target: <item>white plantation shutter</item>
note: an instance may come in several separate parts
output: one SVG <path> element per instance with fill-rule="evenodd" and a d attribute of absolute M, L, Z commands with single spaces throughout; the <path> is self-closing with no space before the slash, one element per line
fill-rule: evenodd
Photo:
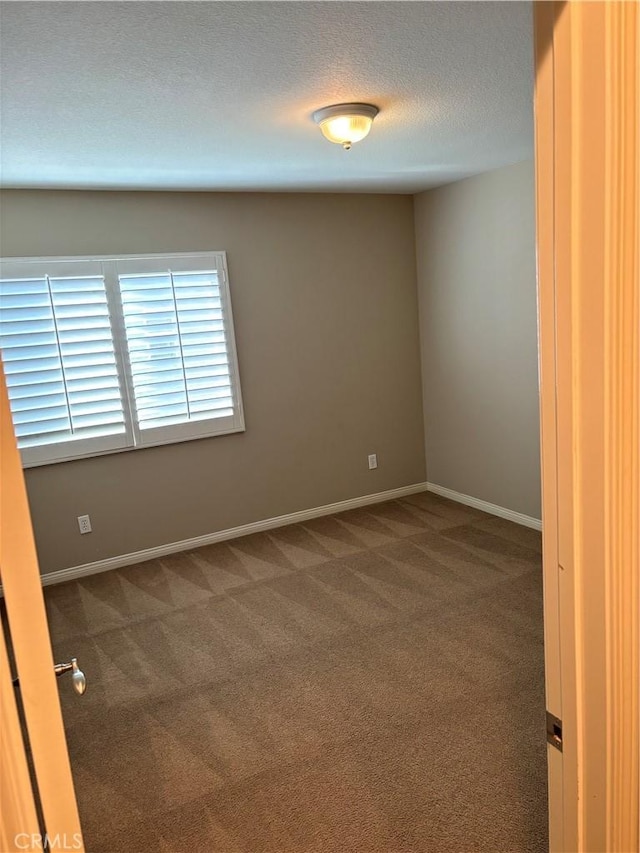
<path fill-rule="evenodd" d="M 223 253 L 210 253 L 206 255 L 121 260 L 117 265 L 131 382 L 135 404 L 135 419 L 139 444 L 154 443 L 228 432 L 243 428 L 230 306 Z"/>
<path fill-rule="evenodd" d="M 128 439 L 104 278 L 100 264 L 67 265 L 63 266 L 34 264 L 28 277 L 20 277 L 4 263 L 0 283 L 0 344 L 17 441 L 26 463 L 37 463 L 127 447 Z"/>
<path fill-rule="evenodd" d="M 17 438 L 25 466 L 91 455 L 244 430 L 233 328 L 224 253 L 190 255 L 86 259 L 14 259 L 0 264 L 0 344 Z"/>

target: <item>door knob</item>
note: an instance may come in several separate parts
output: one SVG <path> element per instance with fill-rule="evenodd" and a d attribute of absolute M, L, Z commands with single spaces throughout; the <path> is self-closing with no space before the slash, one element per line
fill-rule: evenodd
<path fill-rule="evenodd" d="M 74 690 L 81 696 L 85 693 L 87 684 L 85 675 L 78 666 L 76 658 L 72 658 L 70 662 L 57 664 L 54 665 L 54 674 L 58 677 L 69 671 L 72 671 L 72 682 Z M 20 683 L 18 677 L 14 677 L 12 680 L 12 685 L 18 687 Z"/>
<path fill-rule="evenodd" d="M 70 662 L 61 664 L 56 664 L 54 667 L 54 672 L 58 677 L 67 672 L 72 671 L 72 682 L 74 690 L 80 695 L 83 695 L 86 690 L 86 677 L 82 671 L 78 666 L 76 658 L 72 658 Z"/>

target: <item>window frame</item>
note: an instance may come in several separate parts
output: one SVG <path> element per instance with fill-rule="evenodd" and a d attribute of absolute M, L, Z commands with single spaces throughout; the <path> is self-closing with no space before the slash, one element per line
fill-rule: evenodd
<path fill-rule="evenodd" d="M 24 279 L 46 267 L 50 278 L 61 274 L 74 275 L 87 269 L 99 267 L 102 271 L 125 423 L 124 433 L 49 443 L 20 449 L 23 469 L 78 460 L 242 432 L 246 430 L 245 423 L 226 252 L 221 250 L 178 253 L 144 253 L 115 255 L 83 256 L 0 257 L 0 278 Z M 172 268 L 162 261 L 180 263 L 180 272 L 197 272 L 215 269 L 217 273 L 233 403 L 233 415 L 190 421 L 142 430 L 139 426 L 119 279 L 120 275 L 150 272 L 164 273 Z"/>

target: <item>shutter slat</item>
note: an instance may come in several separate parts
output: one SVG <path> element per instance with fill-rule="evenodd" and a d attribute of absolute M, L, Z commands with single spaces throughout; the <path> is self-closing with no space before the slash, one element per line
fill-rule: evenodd
<path fill-rule="evenodd" d="M 218 397 L 208 400 L 196 401 L 189 406 L 192 413 L 204 413 L 218 410 L 221 408 L 228 408 L 232 407 L 233 401 L 230 395 L 225 397 Z"/>
<path fill-rule="evenodd" d="M 180 371 L 176 379 L 169 381 L 164 378 L 158 382 L 140 384 L 136 383 L 136 397 L 139 401 L 138 406 L 141 407 L 146 399 L 157 395 L 160 388 L 162 393 L 168 394 L 181 392 L 184 397 L 185 382 Z"/>
<path fill-rule="evenodd" d="M 97 353 L 113 352 L 113 348 L 111 338 L 105 336 L 100 338 L 97 337 L 91 341 L 79 342 L 61 342 L 61 351 L 64 356 L 86 353 L 88 354 Z"/>
<path fill-rule="evenodd" d="M 72 408 L 85 404 L 94 406 L 111 404 L 115 402 L 120 402 L 121 398 L 118 386 L 108 389 L 103 389 L 90 391 L 74 392 L 68 394 L 69 402 Z M 114 408 L 112 404 L 110 408 Z"/>
<path fill-rule="evenodd" d="M 184 287 L 180 290 L 176 288 L 176 300 L 179 307 L 183 302 L 185 306 L 191 305 L 196 301 L 201 302 L 203 307 L 210 307 L 218 310 L 222 310 L 222 303 L 219 294 L 208 293 L 204 296 L 201 289 Z"/>
<path fill-rule="evenodd" d="M 169 370 L 155 371 L 154 372 L 148 371 L 138 374 L 134 380 L 136 389 L 143 392 L 145 388 L 155 386 L 159 383 L 169 385 L 175 381 L 180 381 L 183 385 L 183 372 L 181 367 Z"/>
<path fill-rule="evenodd" d="M 219 321 L 208 321 L 194 318 L 180 319 L 180 327 L 182 337 L 187 339 L 192 338 L 197 335 L 206 336 L 210 339 L 220 341 L 224 341 L 223 324 Z"/>
<path fill-rule="evenodd" d="M 208 345 L 211 352 L 226 352 L 226 342 L 224 334 L 221 332 L 192 331 L 186 330 L 183 336 L 183 347 L 188 348 L 195 346 Z"/>
<path fill-rule="evenodd" d="M 145 421 L 144 425 L 141 424 L 141 428 L 146 429 L 176 425 L 181 424 L 186 422 L 184 415 L 179 414 L 171 417 L 162 417 Z M 234 412 L 233 408 L 228 407 L 223 409 L 219 409 L 197 413 L 193 413 L 190 419 L 191 422 L 213 419 L 228 416 L 233 416 Z"/>
<path fill-rule="evenodd" d="M 91 294 L 95 292 L 102 294 L 104 290 L 104 279 L 97 277 L 95 279 L 85 280 L 81 280 L 81 286 L 74 286 L 75 279 L 58 279 L 50 278 L 52 292 L 54 293 L 56 299 L 62 298 L 67 294 L 71 294 L 86 293 Z"/>
<path fill-rule="evenodd" d="M 61 346 L 66 347 L 77 343 L 78 344 L 90 343 L 98 341 L 109 341 L 113 346 L 113 340 L 110 330 L 97 328 L 87 329 L 77 328 L 66 330 L 61 337 Z"/>
<path fill-rule="evenodd" d="M 65 369 L 76 366 L 86 366 L 109 365 L 113 366 L 113 372 L 116 373 L 115 364 L 115 358 L 113 352 L 106 352 L 104 353 L 97 353 L 70 355 L 63 355 L 63 362 Z"/>
<path fill-rule="evenodd" d="M 11 408 L 13 412 L 19 412 L 25 410 L 44 408 L 56 405 L 62 405 L 66 403 L 66 399 L 63 390 L 56 393 L 25 397 L 12 397 L 11 402 Z"/>
<path fill-rule="evenodd" d="M 210 328 L 224 329 L 224 325 L 222 313 L 219 309 L 202 308 L 202 309 L 181 308 L 178 305 L 178 317 L 181 325 L 196 322 L 210 324 Z"/>
<path fill-rule="evenodd" d="M 170 327 L 175 326 L 175 311 L 148 311 L 132 306 L 131 311 L 141 310 L 142 312 L 137 320 L 131 320 L 128 324 L 127 329 L 132 333 L 137 330 L 143 330 L 147 328 L 155 328 L 165 323 Z"/>
<path fill-rule="evenodd" d="M 25 409 L 13 410 L 13 420 L 16 427 L 23 424 L 31 424 L 34 420 L 34 412 L 37 417 L 38 422 L 42 422 L 64 418 L 68 418 L 68 409 L 66 404 L 66 400 L 63 396 L 61 405 L 50 406 L 46 405 L 35 409 Z"/>
<path fill-rule="evenodd" d="M 74 393 L 86 390 L 95 390 L 98 392 L 104 389 L 117 389 L 119 394 L 119 383 L 117 377 L 111 376 L 104 377 L 74 378 L 76 379 L 67 378 L 67 389 L 71 397 Z"/>
<path fill-rule="evenodd" d="M 84 427 L 75 431 L 72 440 L 78 440 L 93 439 L 103 437 L 110 437 L 116 435 L 122 435 L 125 431 L 124 425 L 114 424 L 110 424 L 105 427 L 100 426 Z M 34 434 L 22 437 L 19 444 L 23 448 L 34 447 L 45 444 L 58 444 L 62 442 L 67 442 L 71 440 L 68 431 L 62 431 L 54 432 L 43 434 Z"/>
<path fill-rule="evenodd" d="M 164 406 L 154 410 L 150 409 L 145 413 L 145 417 L 140 421 L 140 425 L 143 429 L 185 422 L 187 414 L 186 407 L 182 409 L 176 407 L 175 411 L 168 407 Z M 200 409 L 196 410 L 191 410 L 190 420 L 202 420 L 211 417 L 219 417 L 233 414 L 233 409 L 231 400 L 229 400 L 219 406 L 211 405 L 202 405 Z"/>
<path fill-rule="evenodd" d="M 234 410 L 231 406 L 224 409 L 218 409 L 210 411 L 206 411 L 198 413 L 194 413 L 192 416 L 192 421 L 199 421 L 227 417 L 232 417 L 234 414 Z"/>
<path fill-rule="evenodd" d="M 220 393 L 231 397 L 231 386 L 228 381 L 226 381 L 215 385 L 213 383 L 199 389 L 188 389 L 190 401 L 195 401 L 202 400 L 213 399 Z"/>
<path fill-rule="evenodd" d="M 162 355 L 162 357 L 143 359 L 138 360 L 136 364 L 136 368 L 134 376 L 141 376 L 144 374 L 168 372 L 176 369 L 176 356 L 167 357 Z M 178 368 L 181 370 L 181 366 Z"/>
<path fill-rule="evenodd" d="M 104 319 L 108 318 L 109 314 L 106 306 L 83 306 L 80 302 L 77 306 L 55 307 L 57 324 L 58 329 L 68 328 L 72 329 L 81 328 L 88 328 L 105 327 Z M 82 323 L 77 322 L 82 319 Z"/>
<path fill-rule="evenodd" d="M 54 295 L 54 304 L 56 308 L 56 312 L 80 306 L 84 306 L 93 309 L 105 305 L 103 295 L 101 291 L 93 290 L 75 290 L 73 291 L 59 292 Z"/>
<path fill-rule="evenodd" d="M 139 414 L 141 427 L 150 419 L 157 420 L 174 417 L 179 415 L 186 419 L 188 412 L 186 401 L 181 403 L 177 402 L 169 404 L 163 403 L 159 406 L 155 407 L 148 407 L 142 410 Z"/>
<path fill-rule="evenodd" d="M 41 308 L 48 309 L 49 305 L 49 299 L 48 294 L 18 295 L 8 296 L 0 292 L 0 317 L 7 317 L 9 312 L 23 310 L 37 310 Z"/>
<path fill-rule="evenodd" d="M 51 368 L 46 368 L 39 370 L 22 370 L 10 371 L 8 365 L 5 364 L 7 385 L 11 387 L 18 385 L 24 385 L 37 384 L 44 382 L 53 381 L 55 377 L 62 381 L 62 369 L 57 361 L 56 366 Z"/>
<path fill-rule="evenodd" d="M 185 373 L 187 380 L 194 379 L 198 379 L 210 376 L 211 374 L 211 368 L 207 366 L 202 367 L 192 367 L 186 368 Z"/>
<path fill-rule="evenodd" d="M 65 377 L 69 380 L 99 377 L 117 377 L 116 368 L 109 365 L 99 365 L 97 366 L 74 366 L 66 368 L 65 373 Z"/>
<path fill-rule="evenodd" d="M 106 314 L 104 317 L 88 317 L 83 315 L 80 322 L 74 318 L 60 318 L 57 324 L 58 332 L 62 339 L 65 333 L 68 333 L 69 339 L 73 340 L 73 336 L 78 333 L 84 333 L 89 337 L 93 337 L 91 333 L 95 330 L 104 329 L 109 320 Z"/>
<path fill-rule="evenodd" d="M 189 363 L 194 365 L 202 361 L 202 365 L 209 364 L 212 366 L 228 363 L 226 352 L 221 352 L 215 353 L 210 345 L 206 344 L 196 344 L 189 346 L 185 352 L 185 364 Z"/>
<path fill-rule="evenodd" d="M 130 349 L 147 349 L 151 347 L 159 348 L 160 347 L 179 346 L 179 339 L 174 323 L 174 331 L 168 327 L 162 326 L 155 328 L 150 328 L 140 333 L 133 333 L 129 335 Z"/>
<path fill-rule="evenodd" d="M 46 435 L 47 433 L 62 432 L 70 433 L 70 420 L 68 416 L 63 417 L 65 418 L 51 419 L 44 417 L 32 422 L 23 424 L 15 424 L 16 437 L 20 438 L 23 436 L 36 435 Z"/>
<path fill-rule="evenodd" d="M 179 310 L 207 310 L 222 311 L 222 306 L 220 298 L 207 295 L 201 295 L 191 294 L 187 292 L 183 293 L 176 292 L 176 303 Z"/>
<path fill-rule="evenodd" d="M 143 412 L 146 409 L 153 408 L 157 408 L 165 406 L 169 407 L 175 405 L 184 405 L 186 408 L 186 393 L 183 384 L 182 389 L 175 391 L 166 391 L 162 388 L 158 388 L 155 394 L 150 394 L 140 398 L 138 405 L 139 412 Z"/>
<path fill-rule="evenodd" d="M 9 385 L 8 389 L 11 400 L 19 400 L 25 397 L 45 397 L 51 394 L 59 392 L 64 393 L 64 386 L 62 382 L 62 374 L 60 374 L 60 380 L 52 380 L 49 382 L 33 382 L 28 385 Z"/>
<path fill-rule="evenodd" d="M 200 378 L 187 377 L 186 381 L 189 391 L 197 391 L 203 388 L 211 387 L 212 383 L 219 382 L 231 386 L 231 378 L 228 372 L 226 370 L 224 373 L 214 374 Z"/>
<path fill-rule="evenodd" d="M 74 424 L 78 416 L 104 412 L 110 412 L 119 411 L 122 415 L 122 409 L 119 398 L 101 398 L 98 400 L 70 400 L 70 410 Z"/>
<path fill-rule="evenodd" d="M 121 408 L 113 410 L 87 414 L 72 415 L 72 421 L 74 426 L 74 430 L 89 426 L 95 426 L 105 430 L 109 427 L 118 426 L 123 423 L 123 413 Z"/>
<path fill-rule="evenodd" d="M 3 348 L 3 361 L 22 362 L 31 360 L 35 357 L 40 358 L 55 357 L 58 351 L 56 344 L 35 344 L 35 345 L 20 347 Z"/>
<path fill-rule="evenodd" d="M 17 375 L 30 373 L 41 370 L 60 369 L 60 361 L 57 353 L 54 355 L 47 355 L 28 358 L 13 359 L 9 358 L 4 359 L 7 367 L 7 372 L 11 375 Z"/>
<path fill-rule="evenodd" d="M 55 328 L 52 317 L 50 320 L 42 321 L 35 321 L 31 324 L 23 324 L 19 322 L 15 322 L 8 323 L 0 322 L 0 336 L 3 340 L 3 348 L 14 346 L 20 346 L 25 334 L 34 335 L 33 342 L 49 342 L 55 339 Z"/>
<path fill-rule="evenodd" d="M 224 359 L 219 363 L 228 363 L 228 358 L 226 342 L 213 342 L 205 345 L 199 342 L 193 344 L 189 343 L 183 345 L 183 351 L 186 358 L 199 358 Z"/>
<path fill-rule="evenodd" d="M 170 288 L 170 276 L 165 273 L 148 273 L 132 274 L 120 274 L 120 287 L 123 294 L 134 292 L 138 292 L 153 289 Z"/>
<path fill-rule="evenodd" d="M 206 287 L 211 290 L 219 290 L 217 271 L 187 272 L 181 272 L 173 271 L 173 278 L 176 292 L 185 287 Z"/>
<path fill-rule="evenodd" d="M 52 294 L 57 294 L 71 291 L 72 292 L 87 290 L 97 290 L 102 293 L 104 290 L 104 281 L 102 277 L 98 275 L 92 276 L 54 276 L 49 278 Z"/>
<path fill-rule="evenodd" d="M 162 290 L 149 291 L 123 292 L 123 303 L 130 314 L 134 311 L 154 313 L 161 311 L 169 311 L 175 307 L 172 293 L 170 288 L 166 288 Z"/>
<path fill-rule="evenodd" d="M 50 319 L 50 306 L 47 304 L 35 306 L 24 305 L 8 307 L 3 301 L 0 305 L 0 317 L 3 324 L 9 322 L 31 322 Z"/>
<path fill-rule="evenodd" d="M 4 299 L 15 295 L 28 297 L 38 294 L 45 296 L 47 303 L 49 302 L 49 293 L 46 279 L 41 278 L 19 279 L 2 279 L 2 295 Z"/>

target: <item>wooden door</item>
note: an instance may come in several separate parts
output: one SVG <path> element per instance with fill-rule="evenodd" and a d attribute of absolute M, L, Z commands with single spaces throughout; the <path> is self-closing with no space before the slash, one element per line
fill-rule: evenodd
<path fill-rule="evenodd" d="M 59 849 L 84 850 L 61 712 L 47 621 L 22 467 L 15 439 L 4 377 L 0 365 L 0 575 L 6 604 L 7 618 L 20 686 L 26 726 L 45 827 L 38 827 L 35 816 L 34 799 L 26 769 L 26 757 L 16 714 L 15 698 L 10 696 L 11 687 L 4 641 L 0 644 L 0 692 L 3 716 L 1 728 L 3 760 L 0 764 L 2 799 L 2 826 L 0 830 L 3 851 L 39 849 L 38 833 L 46 833 Z"/>

